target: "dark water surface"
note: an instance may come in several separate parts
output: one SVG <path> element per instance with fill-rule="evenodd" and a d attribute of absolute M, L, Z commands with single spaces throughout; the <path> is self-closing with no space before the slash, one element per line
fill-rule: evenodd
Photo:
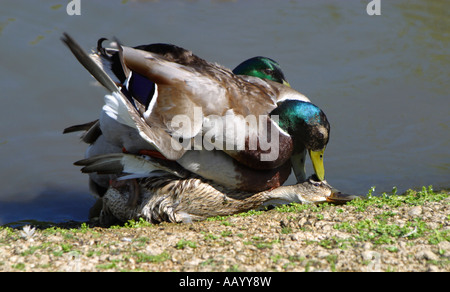
<path fill-rule="evenodd" d="M 410 188 L 432 185 L 437 188 L 450 186 L 450 49 L 450 2 L 439 0 L 381 1 L 381 16 L 367 16 L 366 1 L 130 1 L 81 0 L 81 15 L 68 16 L 65 1 L 26 1 L 2 0 L 0 4 L 0 159 L 0 224 L 23 220 L 36 220 L 58 222 L 69 220 L 85 220 L 94 199 L 89 195 L 86 177 L 71 163 L 83 157 L 85 148 L 76 135 L 62 135 L 62 129 L 68 126 L 93 120 L 98 117 L 103 101 L 104 90 L 94 85 L 93 80 L 59 40 L 63 32 L 70 32 L 86 50 L 96 45 L 97 38 L 117 36 L 125 45 L 136 45 L 158 42 L 174 43 L 189 49 L 203 58 L 232 68 L 248 57 L 260 55 L 271 57 L 280 63 L 292 87 L 303 93 L 324 110 L 331 123 L 331 139 L 325 155 L 326 176 L 329 183 L 347 193 L 365 194 L 374 185 L 378 194 L 395 186 L 401 191 Z"/>

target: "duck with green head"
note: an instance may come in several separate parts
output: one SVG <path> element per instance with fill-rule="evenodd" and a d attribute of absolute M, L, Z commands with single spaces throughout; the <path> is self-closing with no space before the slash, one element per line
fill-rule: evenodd
<path fill-rule="evenodd" d="M 126 140 L 129 135 L 113 136 L 120 132 L 116 126 L 111 129 L 100 120 L 101 133 L 108 138 L 115 137 L 129 153 L 142 154 L 141 150 L 149 150 L 159 153 L 159 157 L 153 157 L 155 167 L 142 169 L 137 165 L 118 156 L 113 157 L 107 154 L 88 158 L 79 163 L 85 165 L 84 172 L 116 173 L 118 171 L 131 174 L 135 177 L 156 175 L 162 169 L 167 172 L 171 172 L 172 167 L 162 166 L 162 160 L 176 162 L 177 167 L 230 188 L 254 192 L 270 189 L 281 186 L 289 175 L 292 166 L 299 182 L 303 182 L 306 178 L 304 169 L 306 152 L 309 151 L 317 177 L 324 180 L 323 152 L 328 141 L 329 125 L 324 113 L 305 96 L 289 87 L 279 67 L 275 66 L 267 70 L 268 63 L 278 65 L 273 60 L 259 57 L 238 66 L 233 72 L 223 67 L 204 61 L 186 50 L 182 49 L 184 61 L 174 60 L 160 52 L 156 53 L 140 48 L 131 48 L 117 44 L 109 48 L 102 48 L 90 56 L 85 53 L 70 36 L 65 34 L 64 41 L 83 65 L 110 93 L 105 98 L 104 114 L 131 130 L 147 144 L 135 147 L 135 140 Z M 265 152 L 261 149 L 251 150 L 247 148 L 238 150 L 194 150 L 186 149 L 173 137 L 176 131 L 169 122 L 179 115 L 187 116 L 192 122 L 182 138 L 193 139 L 199 134 L 205 133 L 205 121 L 213 116 L 228 116 L 235 120 L 249 115 L 273 117 L 267 119 L 268 129 L 276 130 L 280 143 L 279 147 L 280 155 L 275 161 L 261 161 L 261 155 Z M 131 100 L 122 90 L 127 86 L 113 81 L 114 77 L 109 75 L 105 69 L 105 64 L 111 64 L 113 59 L 119 60 L 126 79 L 135 74 L 155 83 L 155 93 L 144 107 L 140 99 Z M 195 107 L 201 107 L 203 116 L 199 121 L 192 116 Z M 105 165 L 109 165 L 112 169 L 105 169 Z"/>
<path fill-rule="evenodd" d="M 323 111 L 312 103 L 295 100 L 284 100 L 277 108 L 271 112 L 271 115 L 279 115 L 279 126 L 290 134 L 293 140 L 294 147 L 291 159 L 293 167 L 298 182 L 305 180 L 306 176 L 305 171 L 305 161 L 306 151 L 308 151 L 316 174 L 319 180 L 324 180 L 325 176 L 323 161 L 324 152 L 329 140 L 330 126 L 326 116 Z"/>
<path fill-rule="evenodd" d="M 245 75 L 257 77 L 274 81 L 290 87 L 290 85 L 286 79 L 280 65 L 274 60 L 267 57 L 258 56 L 249 59 L 243 62 L 236 67 L 232 72 L 237 75 Z"/>
<path fill-rule="evenodd" d="M 303 102 L 296 99 L 286 100 L 278 102 L 278 107 L 271 112 L 271 115 L 279 115 L 279 125 L 284 131 L 288 132 L 293 139 L 294 147 L 291 159 L 295 174 L 298 182 L 304 181 L 306 177 L 305 166 L 304 168 L 306 152 L 308 149 L 316 175 L 320 180 L 324 180 L 324 176 L 323 155 L 329 138 L 330 126 L 326 116 L 320 108 L 309 102 Z M 289 83 L 285 77 L 280 65 L 274 60 L 266 57 L 258 56 L 249 59 L 238 65 L 233 71 L 234 74 L 252 76 L 277 82 L 290 87 Z"/>

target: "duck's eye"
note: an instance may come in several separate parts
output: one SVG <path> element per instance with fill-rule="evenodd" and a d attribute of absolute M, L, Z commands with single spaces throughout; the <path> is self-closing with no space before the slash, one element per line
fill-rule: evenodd
<path fill-rule="evenodd" d="M 264 73 L 268 75 L 272 75 L 274 71 L 271 69 L 264 69 Z"/>

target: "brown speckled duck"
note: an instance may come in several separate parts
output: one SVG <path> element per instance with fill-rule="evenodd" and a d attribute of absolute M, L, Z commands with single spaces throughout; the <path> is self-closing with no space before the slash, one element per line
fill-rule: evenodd
<path fill-rule="evenodd" d="M 169 175 L 155 177 L 138 179 L 137 184 L 140 194 L 138 203 L 129 205 L 129 201 L 135 192 L 136 185 L 129 180 L 116 182 L 111 185 L 103 198 L 103 204 L 99 219 L 101 225 L 108 226 L 142 218 L 153 223 L 165 222 L 186 223 L 203 220 L 209 217 L 233 215 L 250 210 L 262 209 L 266 206 L 273 206 L 295 202 L 300 203 L 319 203 L 328 202 L 339 204 L 352 200 L 355 196 L 342 194 L 323 181 L 319 181 L 312 176 L 303 183 L 289 186 L 283 186 L 267 191 L 252 193 L 235 190 L 231 190 L 204 179 L 195 177 L 184 179 Z"/>

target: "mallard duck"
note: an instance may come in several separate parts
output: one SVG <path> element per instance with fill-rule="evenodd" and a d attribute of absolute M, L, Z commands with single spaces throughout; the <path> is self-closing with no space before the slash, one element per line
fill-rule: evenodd
<path fill-rule="evenodd" d="M 257 77 L 274 81 L 290 87 L 289 83 L 285 77 L 283 72 L 280 66 L 276 61 L 272 59 L 267 57 L 258 56 L 246 60 L 238 65 L 232 72 L 237 75 L 245 75 L 250 76 Z"/>
<path fill-rule="evenodd" d="M 246 60 L 239 64 L 232 72 L 237 75 L 244 75 L 253 76 L 274 81 L 285 85 L 290 86 L 280 66 L 275 60 L 266 57 L 258 56 Z M 100 127 L 99 119 L 91 122 L 66 128 L 62 133 L 69 133 L 79 131 L 85 131 L 81 140 L 91 145 L 88 149 L 86 158 L 101 154 L 114 153 L 120 153 L 123 148 L 119 141 L 115 140 L 111 143 L 106 143 L 104 137 L 99 138 L 102 134 Z M 134 47 L 161 54 L 166 58 L 172 61 L 183 64 L 188 64 L 188 57 L 191 53 L 182 48 L 169 44 L 153 44 Z M 151 92 L 154 91 L 154 84 L 147 79 L 141 78 L 140 75 L 134 74 L 128 81 L 128 90 L 130 95 L 134 98 L 143 101 L 147 98 L 151 98 Z M 119 174 L 112 173 L 109 175 L 94 173 L 89 173 L 91 178 L 89 182 L 92 194 L 101 198 L 109 186 L 109 182 Z M 110 69 L 114 72 L 118 72 L 116 77 L 121 78 L 121 86 L 124 87 L 125 77 L 121 75 L 120 65 L 116 70 L 118 60 L 112 60 Z M 125 126 L 108 117 L 105 117 L 109 124 L 113 124 L 121 130 Z M 134 129 L 125 127 L 124 131 L 128 131 L 135 134 L 132 138 L 142 141 L 136 144 L 146 143 L 136 134 Z M 99 39 L 97 49 L 99 52 L 103 51 L 101 44 L 106 39 Z M 117 142 L 117 146 L 112 144 Z"/>
<path fill-rule="evenodd" d="M 149 172 L 156 164 L 160 164 L 161 171 L 160 175 L 135 179 L 128 179 L 121 177 L 110 182 L 110 186 L 101 200 L 101 208 L 99 215 L 100 224 L 107 226 L 141 218 L 153 223 L 166 222 L 189 222 L 202 220 L 208 217 L 232 215 L 250 210 L 290 203 L 318 203 L 329 202 L 335 204 L 343 204 L 357 197 L 353 195 L 343 194 L 331 186 L 325 180 L 319 181 L 314 174 L 302 183 L 288 186 L 284 186 L 260 192 L 248 192 L 227 188 L 221 185 L 188 172 L 174 161 L 161 160 L 150 156 L 120 153 L 112 153 L 88 158 L 78 162 L 88 173 L 93 169 L 101 173 L 109 173 L 120 174 L 125 172 L 134 173 L 142 173 Z"/>
<path fill-rule="evenodd" d="M 274 206 L 291 203 L 318 203 L 329 202 L 340 205 L 357 197 L 355 196 L 343 194 L 330 186 L 325 180 L 320 181 L 314 176 L 299 184 L 288 186 L 282 186 L 271 190 L 255 193 L 251 193 L 229 189 L 210 181 L 200 178 L 181 179 L 176 176 L 165 175 L 154 177 L 137 179 L 140 195 L 139 201 L 132 205 L 129 204 L 130 197 L 134 196 L 135 186 L 130 180 L 113 182 L 102 200 L 102 208 L 99 218 L 100 225 L 108 226 L 142 218 L 147 221 L 154 223 L 164 222 L 185 223 L 203 220 L 209 217 L 232 215 L 251 210 L 263 209 L 267 206 Z"/>
<path fill-rule="evenodd" d="M 120 45 L 117 41 L 116 47 L 106 49 L 100 46 L 95 54 L 88 56 L 71 37 L 65 34 L 63 40 L 81 63 L 111 94 L 105 95 L 105 106 L 99 123 L 104 139 L 118 139 L 113 145 L 121 145 L 130 153 L 141 153 L 145 150 L 157 159 L 175 161 L 184 169 L 231 189 L 257 192 L 281 186 L 290 174 L 291 163 L 298 181 L 303 182 L 306 178 L 304 166 L 307 149 L 312 159 L 315 172 L 320 181 L 324 179 L 323 154 L 329 138 L 329 123 L 323 111 L 312 103 L 305 96 L 291 88 L 273 81 L 252 76 L 240 76 L 233 74 L 229 69 L 204 61 L 183 48 L 184 61 L 173 62 L 169 57 L 140 48 L 132 48 Z M 231 120 L 231 125 L 242 125 L 243 118 L 250 115 L 266 117 L 261 123 L 272 139 L 277 138 L 280 143 L 272 145 L 275 149 L 262 149 L 260 132 L 257 136 L 257 148 L 253 150 L 249 144 L 252 137 L 246 132 L 244 147 L 240 148 L 237 139 L 226 139 L 227 147 L 217 147 L 213 151 L 187 148 L 184 142 L 190 143 L 204 134 L 212 133 L 212 137 L 217 139 L 222 132 L 230 128 L 220 128 L 218 133 L 210 123 L 214 118 L 216 122 L 226 118 Z M 154 90 L 142 98 L 131 95 L 129 88 L 132 76 L 154 83 Z M 173 121 L 178 117 L 186 117 L 190 125 L 186 127 L 174 126 Z M 110 127 L 103 119 L 113 119 L 127 129 L 124 133 L 118 126 Z M 263 159 L 274 150 L 278 155 L 272 159 Z M 140 137 L 145 143 L 137 145 L 135 137 Z M 120 64 L 120 68 L 109 66 L 114 59 L 114 64 Z M 115 78 L 120 74 L 126 78 L 121 80 Z M 112 69 L 113 74 L 106 74 L 108 68 Z M 156 164 L 154 171 L 160 170 L 160 165 Z M 123 165 L 124 170 L 130 170 L 129 166 Z M 196 114 L 201 109 L 200 119 Z"/>

